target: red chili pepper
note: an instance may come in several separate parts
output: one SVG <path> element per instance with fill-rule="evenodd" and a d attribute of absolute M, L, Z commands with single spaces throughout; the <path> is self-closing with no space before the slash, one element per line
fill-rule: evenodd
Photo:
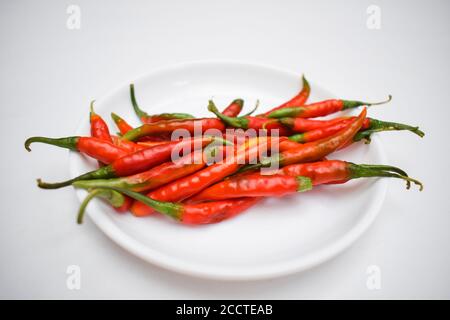
<path fill-rule="evenodd" d="M 365 107 L 359 116 L 343 129 L 331 136 L 317 141 L 301 144 L 296 148 L 289 149 L 281 152 L 278 154 L 268 158 L 261 160 L 259 164 L 247 166 L 245 170 L 253 170 L 262 167 L 266 167 L 283 166 L 296 163 L 316 161 L 321 159 L 344 145 L 353 138 L 353 137 L 360 129 L 364 121 L 367 112 Z"/>
<path fill-rule="evenodd" d="M 133 129 L 134 128 L 130 125 L 122 118 L 113 112 L 112 111 L 111 116 L 112 118 L 119 130 L 122 135 L 126 134 L 129 131 Z"/>
<path fill-rule="evenodd" d="M 90 108 L 90 120 L 91 136 L 102 140 L 107 141 L 112 143 L 111 136 L 107 125 L 103 119 L 97 114 L 95 112 L 93 106 L 95 100 L 94 99 L 91 103 Z"/>
<path fill-rule="evenodd" d="M 258 130 L 265 129 L 268 131 L 268 135 L 277 134 L 281 136 L 286 135 L 290 132 L 282 125 L 275 120 L 262 117 L 245 116 L 239 117 L 229 117 L 219 112 L 217 108 L 212 100 L 209 100 L 208 110 L 213 113 L 221 120 L 227 125 L 234 128 L 251 129 Z M 279 131 L 272 131 L 277 130 Z"/>
<path fill-rule="evenodd" d="M 145 124 L 130 131 L 126 133 L 123 137 L 124 139 L 133 141 L 146 136 L 171 133 L 176 130 L 186 130 L 191 134 L 197 134 L 204 133 L 208 130 L 212 129 L 216 129 L 222 132 L 225 128 L 224 124 L 218 119 L 214 118 L 204 118 L 202 119 L 195 119 L 173 120 L 161 121 L 149 124 Z"/>
<path fill-rule="evenodd" d="M 389 94 L 389 98 L 385 101 L 375 103 L 371 103 L 359 101 L 343 100 L 332 99 L 307 105 L 295 107 L 291 107 L 280 109 L 270 113 L 267 117 L 271 118 L 297 117 L 306 118 L 312 118 L 317 117 L 324 116 L 340 111 L 365 105 L 366 106 L 370 106 L 383 104 L 388 102 L 393 98 Z"/>
<path fill-rule="evenodd" d="M 244 103 L 242 99 L 236 99 L 225 109 L 224 109 L 222 113 L 227 116 L 231 117 L 235 117 L 239 115 L 242 110 L 243 106 Z"/>
<path fill-rule="evenodd" d="M 28 151 L 31 151 L 30 147 L 31 143 L 38 142 L 53 145 L 60 147 L 65 148 L 83 153 L 106 164 L 112 163 L 113 161 L 126 155 L 127 155 L 127 151 L 109 142 L 93 137 L 85 137 L 76 136 L 72 137 L 58 138 L 36 137 L 32 137 L 26 140 L 25 147 Z"/>
<path fill-rule="evenodd" d="M 215 223 L 222 221 L 236 215 L 254 204 L 259 199 L 237 199 L 212 202 L 197 204 L 186 204 L 166 202 L 157 201 L 142 194 L 121 188 L 111 187 L 105 187 L 104 189 L 117 191 L 125 194 L 143 203 L 164 215 L 184 224 L 197 225 Z M 78 221 L 82 221 L 82 214 L 78 217 Z"/>
<path fill-rule="evenodd" d="M 203 150 L 198 150 L 193 153 L 187 155 L 176 161 L 164 163 L 144 172 L 125 177 L 110 179 L 105 179 L 83 180 L 74 182 L 73 186 L 86 189 L 97 188 L 101 188 L 107 186 L 124 188 L 138 192 L 142 192 L 154 189 L 198 171 L 206 166 L 207 160 L 203 153 Z"/>
<path fill-rule="evenodd" d="M 421 191 L 423 190 L 423 186 L 420 181 L 410 178 L 405 171 L 396 167 L 385 165 L 378 165 L 356 164 L 349 162 L 338 160 L 327 160 L 313 163 L 295 164 L 284 167 L 275 172 L 278 174 L 282 174 L 292 176 L 303 176 L 308 177 L 311 179 L 314 186 L 322 184 L 339 183 L 343 183 L 353 179 L 365 177 L 389 177 L 402 179 L 407 182 L 407 189 L 411 188 L 409 183 L 413 182 L 418 185 Z"/>
<path fill-rule="evenodd" d="M 295 177 L 281 174 L 267 175 L 253 174 L 240 177 L 236 179 L 227 179 L 216 184 L 204 190 L 189 200 L 191 202 L 206 201 L 204 200 L 212 201 L 223 200 L 232 198 L 253 197 L 280 197 L 297 192 L 302 192 L 310 190 L 312 186 L 311 178 L 299 176 Z"/>
<path fill-rule="evenodd" d="M 152 199 L 163 201 L 171 201 L 178 202 L 188 198 L 211 185 L 236 172 L 246 161 L 248 162 L 261 148 L 270 144 L 270 139 L 254 138 L 249 140 L 243 145 L 239 147 L 234 155 L 225 159 L 223 162 L 213 164 L 193 174 L 172 182 L 147 194 Z M 131 208 L 131 212 L 137 216 L 145 216 L 154 212 L 151 207 L 139 202 L 135 202 Z"/>
<path fill-rule="evenodd" d="M 38 186 L 45 189 L 54 189 L 70 185 L 74 182 L 80 180 L 103 179 L 127 176 L 145 171 L 157 165 L 169 160 L 174 150 L 181 150 L 185 149 L 193 150 L 201 148 L 215 140 L 223 141 L 222 139 L 211 137 L 202 137 L 200 138 L 190 138 L 179 141 L 174 141 L 169 143 L 148 148 L 129 154 L 117 159 L 107 166 L 98 169 L 87 173 L 66 181 L 57 183 L 47 183 L 38 179 Z"/>
<path fill-rule="evenodd" d="M 310 86 L 304 75 L 302 77 L 302 89 L 295 97 L 279 106 L 272 109 L 261 115 L 267 117 L 271 112 L 288 107 L 295 107 L 304 105 L 308 98 L 310 94 Z"/>
<path fill-rule="evenodd" d="M 355 135 L 353 141 L 358 141 L 364 138 L 368 138 L 372 133 L 376 132 L 398 130 L 408 130 L 422 137 L 425 135 L 418 127 L 414 127 L 400 123 L 388 122 L 383 121 L 371 118 L 366 118 L 360 130 L 360 132 Z M 318 140 L 331 135 L 341 130 L 356 117 L 351 117 L 349 118 L 345 118 L 333 124 L 320 128 L 302 133 L 300 133 L 290 136 L 289 139 L 296 142 L 304 143 Z"/>
<path fill-rule="evenodd" d="M 326 120 L 316 120 L 304 118 L 281 118 L 277 121 L 282 124 L 288 128 L 292 131 L 297 133 L 301 133 L 310 131 L 333 125 L 349 118 L 350 117 L 339 117 L 334 119 Z"/>
<path fill-rule="evenodd" d="M 113 144 L 123 149 L 129 153 L 131 153 L 135 152 L 139 150 L 145 149 L 154 145 L 147 144 L 135 143 L 131 141 L 123 139 L 122 137 L 115 136 L 111 136 L 112 141 L 113 139 Z M 158 143 L 156 144 L 160 144 L 162 143 Z"/>
<path fill-rule="evenodd" d="M 190 119 L 195 117 L 191 115 L 186 113 L 165 113 L 157 115 L 149 115 L 144 111 L 141 109 L 137 103 L 134 90 L 134 84 L 130 84 L 130 96 L 133 107 L 136 114 L 144 124 L 148 124 L 153 123 L 164 120 L 181 119 Z"/>
<path fill-rule="evenodd" d="M 90 107 L 90 116 L 91 132 L 91 136 L 109 142 L 114 142 L 110 134 L 108 127 L 106 123 L 99 115 L 95 113 L 93 107 L 94 101 L 92 101 Z M 114 209 L 118 212 L 126 212 L 131 206 L 133 201 L 131 198 L 124 196 L 116 191 L 112 190 L 106 191 L 102 192 L 103 198 L 111 204 Z M 101 167 L 105 165 L 103 162 L 99 161 L 99 166 Z M 120 206 L 118 199 L 121 199 Z M 105 197 L 105 192 L 107 193 Z"/>

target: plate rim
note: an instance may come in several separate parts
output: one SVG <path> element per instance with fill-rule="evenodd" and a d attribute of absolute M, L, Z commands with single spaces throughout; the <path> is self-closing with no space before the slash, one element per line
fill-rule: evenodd
<path fill-rule="evenodd" d="M 288 275 L 310 269 L 333 258 L 351 246 L 372 224 L 378 215 L 384 202 L 387 191 L 387 179 L 379 179 L 373 183 L 376 183 L 376 198 L 372 201 L 371 206 L 365 210 L 363 219 L 359 219 L 353 226 L 334 243 L 304 256 L 300 259 L 292 259 L 287 262 L 275 263 L 268 267 L 259 269 L 250 273 L 244 272 L 237 273 L 234 268 L 230 271 L 209 267 L 199 268 L 198 264 L 188 262 L 162 254 L 138 241 L 122 231 L 114 222 L 99 210 L 93 210 L 99 203 L 97 199 L 86 209 L 86 213 L 96 226 L 118 245 L 134 255 L 156 266 L 179 273 L 200 278 L 229 281 L 249 281 L 269 279 Z M 234 60 L 219 60 L 209 59 L 207 60 L 196 60 L 173 64 L 152 69 L 138 76 L 132 81 L 124 82 L 110 90 L 96 101 L 107 100 L 130 83 L 138 83 L 149 77 L 181 68 L 212 65 L 227 65 L 232 64 L 246 67 L 261 68 L 275 72 L 299 77 L 297 73 L 270 65 Z M 382 163 L 387 163 L 387 156 L 378 136 L 373 136 L 371 145 L 376 145 Z M 72 178 L 78 175 L 74 157 L 79 157 L 78 152 L 70 151 L 69 160 L 70 177 Z M 83 116 L 76 129 L 76 134 L 81 133 L 87 118 Z M 75 189 L 79 202 L 83 200 L 87 193 L 81 189 Z"/>

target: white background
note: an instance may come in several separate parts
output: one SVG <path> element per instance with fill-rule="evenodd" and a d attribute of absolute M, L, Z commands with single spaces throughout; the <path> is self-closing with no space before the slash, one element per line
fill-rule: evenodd
<path fill-rule="evenodd" d="M 448 137 L 449 109 L 450 3 L 446 1 L 176 1 L 0 1 L 0 133 L 2 150 L 0 161 L 0 298 L 132 298 L 163 299 L 266 298 L 287 299 L 322 298 L 450 298 L 450 227 Z M 388 195 L 376 222 L 352 247 L 336 258 L 312 270 L 282 278 L 257 282 L 223 282 L 198 279 L 176 274 L 150 265 L 129 254 L 112 242 L 88 220 L 82 227 L 75 224 L 75 213 L 79 204 L 72 188 L 50 191 L 38 190 L 34 178 L 44 177 L 51 181 L 68 179 L 67 152 L 53 148 L 40 148 L 29 154 L 22 148 L 25 138 L 32 135 L 65 136 L 73 134 L 81 117 L 87 114 L 89 101 L 158 67 L 186 61 L 204 59 L 227 59 L 267 64 L 301 73 L 341 97 L 373 99 L 392 93 L 395 99 L 388 106 L 371 109 L 371 115 L 378 118 L 419 125 L 426 133 L 424 140 L 407 133 L 386 133 L 381 136 L 391 164 L 402 167 L 425 183 L 425 191 L 405 190 L 402 183 L 390 180 Z M 66 267 L 73 264 L 81 266 L 81 290 L 71 290 L 66 287 Z M 70 30 L 66 28 L 67 8 L 71 3 L 81 7 L 81 30 Z M 366 25 L 368 5 L 377 4 L 381 10 L 381 30 L 369 30 Z M 366 270 L 371 264 L 381 267 L 381 290 L 368 290 Z"/>

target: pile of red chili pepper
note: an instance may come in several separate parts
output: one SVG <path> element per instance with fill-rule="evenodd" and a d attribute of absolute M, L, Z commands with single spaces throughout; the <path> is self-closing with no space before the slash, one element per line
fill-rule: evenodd
<path fill-rule="evenodd" d="M 66 181 L 54 183 L 47 183 L 38 178 L 38 186 L 45 189 L 55 189 L 70 185 L 88 190 L 88 194 L 79 209 L 77 222 L 81 224 L 87 203 L 95 197 L 103 198 L 118 212 L 130 211 L 134 216 L 141 217 L 159 213 L 186 224 L 205 224 L 218 222 L 236 215 L 248 209 L 267 197 L 281 197 L 295 193 L 305 192 L 320 185 L 339 184 L 358 178 L 385 177 L 403 179 L 409 189 L 412 182 L 422 188 L 421 182 L 412 178 L 403 170 L 394 166 L 373 164 L 357 164 L 341 160 L 327 160 L 327 156 L 358 141 L 369 143 L 371 134 L 384 131 L 407 130 L 423 138 L 424 133 L 417 127 L 367 117 L 367 107 L 390 102 L 391 96 L 385 101 L 376 103 L 337 99 L 308 103 L 311 87 L 304 76 L 301 91 L 290 100 L 259 115 L 252 115 L 256 108 L 246 115 L 240 116 L 244 103 L 243 99 L 234 99 L 221 113 L 212 100 L 207 104 L 212 116 L 207 118 L 198 118 L 186 113 L 148 114 L 138 106 L 133 83 L 130 87 L 130 103 L 143 125 L 134 128 L 114 112 L 111 116 L 119 132 L 113 135 L 102 117 L 95 112 L 93 101 L 90 110 L 90 136 L 74 136 L 61 138 L 33 137 L 26 140 L 25 147 L 29 152 L 31 143 L 39 142 L 77 151 L 98 161 L 98 169 Z M 362 106 L 358 116 L 330 116 L 341 111 Z"/>

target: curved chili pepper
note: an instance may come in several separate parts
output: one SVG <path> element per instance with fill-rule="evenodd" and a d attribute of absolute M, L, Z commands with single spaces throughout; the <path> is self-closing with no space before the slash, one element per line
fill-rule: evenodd
<path fill-rule="evenodd" d="M 197 204 L 186 204 L 158 201 L 136 192 L 121 188 L 111 187 L 106 187 L 102 189 L 114 190 L 125 194 L 139 201 L 152 208 L 156 211 L 175 220 L 184 224 L 196 225 L 205 224 L 216 223 L 232 217 L 246 209 L 255 203 L 258 199 L 236 199 L 219 201 Z"/>
<path fill-rule="evenodd" d="M 360 101 L 344 100 L 336 100 L 338 99 L 327 100 L 307 105 L 296 107 L 291 107 L 280 109 L 270 113 L 267 117 L 272 118 L 297 117 L 306 118 L 312 118 L 317 117 L 324 116 L 340 111 L 361 106 L 368 106 L 379 105 L 387 103 L 393 98 L 390 94 L 386 101 L 374 103 L 364 102 Z"/>
<path fill-rule="evenodd" d="M 109 130 L 109 129 L 106 123 L 99 115 L 95 113 L 93 105 L 95 101 L 96 100 L 93 100 L 90 105 L 90 122 L 91 136 L 102 140 L 107 141 L 112 143 L 111 136 Z"/>
<path fill-rule="evenodd" d="M 323 158 L 334 151 L 348 143 L 359 130 L 363 123 L 367 112 L 365 107 L 356 119 L 355 119 L 343 129 L 333 135 L 326 138 L 304 144 L 300 144 L 297 148 L 293 148 L 283 151 L 278 154 L 268 158 L 261 160 L 259 164 L 247 166 L 244 170 L 253 170 L 262 167 L 271 166 L 283 166 L 295 163 L 316 161 Z"/>
<path fill-rule="evenodd" d="M 344 127 L 356 117 L 349 117 L 345 118 L 341 118 L 329 120 L 309 120 L 325 124 L 322 126 L 318 126 L 314 129 L 301 133 L 295 134 L 289 137 L 290 140 L 303 143 L 317 140 L 335 133 Z M 419 128 L 399 123 L 391 122 L 387 122 L 371 118 L 366 118 L 361 128 L 359 133 L 354 136 L 354 141 L 358 141 L 371 135 L 372 133 L 384 131 L 405 130 L 410 131 L 423 138 L 424 134 Z M 295 131 L 299 127 L 295 125 L 296 120 L 308 120 L 310 119 L 294 118 L 283 118 L 293 124 L 291 128 Z M 371 133 L 364 133 L 367 129 Z"/>
<path fill-rule="evenodd" d="M 340 117 L 328 120 L 317 120 L 305 118 L 297 118 L 288 117 L 284 118 L 278 118 L 278 122 L 285 126 L 294 132 L 301 133 L 310 131 L 323 128 L 324 127 L 333 125 L 342 121 L 351 118 L 349 117 Z M 367 121 L 367 120 L 363 123 L 363 128 Z"/>
<path fill-rule="evenodd" d="M 219 112 L 219 111 L 212 100 L 210 100 L 208 106 L 208 110 L 213 113 L 221 120 L 229 126 L 236 128 L 248 129 L 252 129 L 256 130 L 265 129 L 268 131 L 269 135 L 272 133 L 272 130 L 278 130 L 277 134 L 282 136 L 288 134 L 289 132 L 284 126 L 280 124 L 276 121 L 263 117 L 244 116 L 242 117 L 229 117 Z"/>
<path fill-rule="evenodd" d="M 294 177 L 292 176 L 279 174 L 267 175 L 254 174 L 241 177 L 237 179 L 227 179 L 216 184 L 204 190 L 189 200 L 191 202 L 195 202 L 207 200 L 218 201 L 232 198 L 251 197 L 280 197 L 297 192 L 303 192 L 312 189 L 312 183 L 310 178 L 299 176 Z"/>
<path fill-rule="evenodd" d="M 304 75 L 302 77 L 302 90 L 294 97 L 288 101 L 279 106 L 272 109 L 261 115 L 267 117 L 271 112 L 288 107 L 295 107 L 304 105 L 308 98 L 310 94 L 311 89 L 309 83 L 306 79 Z"/>
<path fill-rule="evenodd" d="M 239 114 L 242 110 L 244 102 L 242 99 L 236 99 L 225 109 L 224 109 L 222 113 L 227 116 L 231 117 L 235 117 L 239 115 Z"/>
<path fill-rule="evenodd" d="M 190 119 L 195 117 L 191 115 L 186 113 L 165 113 L 157 115 L 150 115 L 141 109 L 140 108 L 136 100 L 134 88 L 134 84 L 130 84 L 130 96 L 134 111 L 141 121 L 145 124 L 154 123 L 162 120 L 181 119 Z"/>
<path fill-rule="evenodd" d="M 286 166 L 275 172 L 278 174 L 282 174 L 292 176 L 300 176 L 310 177 L 314 186 L 322 184 L 339 183 L 343 183 L 353 179 L 368 177 L 389 177 L 403 179 L 407 184 L 407 189 L 410 189 L 410 183 L 412 182 L 419 186 L 420 191 L 424 190 L 421 182 L 408 176 L 406 172 L 399 168 L 387 165 L 378 165 L 356 164 L 349 162 L 338 160 L 328 160 L 312 163 L 294 164 Z"/>
<path fill-rule="evenodd" d="M 225 128 L 224 124 L 219 119 L 213 118 L 203 118 L 201 119 L 189 119 L 177 120 L 157 121 L 159 122 L 145 124 L 130 131 L 123 135 L 124 139 L 133 141 L 145 136 L 161 134 L 162 133 L 171 133 L 176 130 L 186 130 L 192 134 L 199 133 L 203 133 L 211 129 L 216 129 L 222 132 Z"/>
<path fill-rule="evenodd" d="M 122 118 L 113 112 L 111 113 L 111 117 L 118 128 L 121 134 L 123 135 L 129 131 L 133 129 L 134 128 L 130 125 Z"/>
<path fill-rule="evenodd" d="M 158 189 L 152 191 L 146 195 L 153 199 L 163 201 L 171 201 L 178 202 L 188 198 L 193 195 L 201 191 L 211 185 L 236 172 L 239 168 L 264 146 L 270 145 L 270 139 L 264 138 L 254 138 L 248 140 L 245 144 L 236 149 L 236 153 L 230 157 L 225 158 L 223 162 L 213 164 L 193 174 L 172 182 Z M 140 202 L 135 202 L 131 208 L 131 212 L 137 216 L 145 216 L 150 214 L 155 211 L 150 207 Z"/>
<path fill-rule="evenodd" d="M 144 172 L 125 177 L 110 179 L 105 179 L 83 180 L 74 182 L 73 186 L 86 189 L 97 188 L 101 188 L 107 186 L 124 188 L 138 192 L 142 192 L 154 189 L 168 183 L 189 175 L 205 167 L 208 160 L 203 156 L 203 150 L 198 150 L 181 158 L 177 161 L 164 163 Z"/>
<path fill-rule="evenodd" d="M 114 142 L 110 134 L 109 129 L 105 121 L 97 114 L 95 112 L 93 107 L 94 101 L 92 101 L 90 107 L 90 116 L 91 132 L 91 136 L 109 142 Z M 125 212 L 130 208 L 133 201 L 131 198 L 122 195 L 116 191 L 112 190 L 104 191 L 102 196 L 102 197 L 110 203 L 117 212 Z M 100 161 L 99 163 L 100 168 L 106 164 Z M 121 199 L 121 203 L 119 206 L 117 199 Z M 108 196 L 104 195 L 105 192 L 106 192 Z"/>
<path fill-rule="evenodd" d="M 124 156 L 117 159 L 107 166 L 98 169 L 84 174 L 66 181 L 57 183 L 46 183 L 39 179 L 38 180 L 38 186 L 45 189 L 55 189 L 70 185 L 76 181 L 82 180 L 103 179 L 128 176 L 134 174 L 145 171 L 170 159 L 173 150 L 186 148 L 193 150 L 201 148 L 215 140 L 225 142 L 224 140 L 216 137 L 202 137 L 200 138 L 190 138 L 179 141 L 174 141 L 169 143 L 147 148 Z"/>
<path fill-rule="evenodd" d="M 109 142 L 93 137 L 83 137 L 77 136 L 61 138 L 57 138 L 39 137 L 37 136 L 28 138 L 25 142 L 25 148 L 31 152 L 30 145 L 36 142 L 48 144 L 76 151 L 78 151 L 107 164 L 111 163 L 115 160 L 128 154 L 128 152 L 121 148 Z"/>

